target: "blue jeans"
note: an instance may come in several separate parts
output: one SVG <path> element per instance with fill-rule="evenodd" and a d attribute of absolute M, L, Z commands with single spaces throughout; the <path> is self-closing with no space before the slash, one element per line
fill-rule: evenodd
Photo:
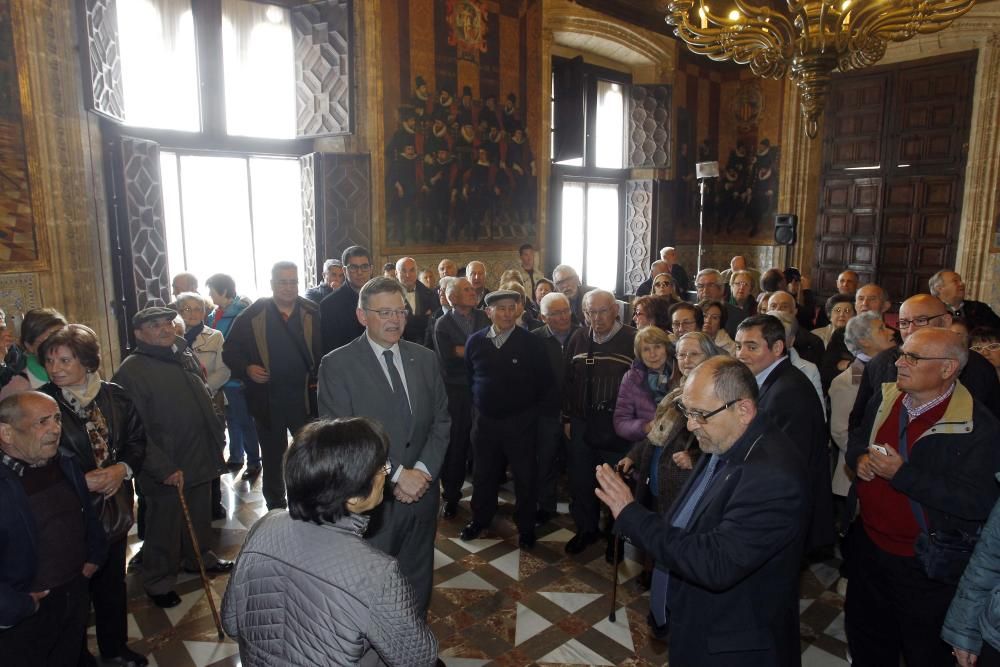
<path fill-rule="evenodd" d="M 233 462 L 243 462 L 245 454 L 247 462 L 250 467 L 258 467 L 261 463 L 260 451 L 257 433 L 254 422 L 249 413 L 247 406 L 243 387 L 233 387 L 227 386 L 223 388 L 227 401 L 225 410 L 229 437 L 229 460 Z"/>

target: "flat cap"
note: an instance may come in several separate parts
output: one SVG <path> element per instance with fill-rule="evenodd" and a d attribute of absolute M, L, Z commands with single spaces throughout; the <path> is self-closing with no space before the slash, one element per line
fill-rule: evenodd
<path fill-rule="evenodd" d="M 522 297 L 520 293 L 512 290 L 496 290 L 485 295 L 485 302 L 487 306 L 491 306 L 498 301 L 505 299 L 511 299 L 517 302 L 521 302 Z"/>
<path fill-rule="evenodd" d="M 133 328 L 139 328 L 145 323 L 153 321 L 158 319 L 165 318 L 172 320 L 177 317 L 178 312 L 172 309 L 164 307 L 158 307 L 154 306 L 141 310 L 134 315 L 132 319 L 132 324 Z"/>

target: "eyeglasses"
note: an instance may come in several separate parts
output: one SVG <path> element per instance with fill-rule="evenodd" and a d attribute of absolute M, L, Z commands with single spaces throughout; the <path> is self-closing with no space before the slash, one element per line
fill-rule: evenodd
<path fill-rule="evenodd" d="M 349 264 L 345 267 L 347 271 L 354 273 L 361 273 L 370 271 L 373 266 L 369 263 L 364 264 Z"/>
<path fill-rule="evenodd" d="M 733 283 L 732 282 L 732 287 L 737 287 L 735 288 L 744 287 L 750 287 L 750 283 L 749 282 L 741 281 L 737 281 Z"/>
<path fill-rule="evenodd" d="M 701 291 L 711 287 L 719 287 L 718 283 L 712 282 L 714 283 L 696 283 L 695 286 L 697 290 Z"/>
<path fill-rule="evenodd" d="M 989 343 L 974 345 L 970 349 L 981 354 L 985 352 L 995 352 L 1000 351 L 1000 343 L 996 342 Z"/>
<path fill-rule="evenodd" d="M 918 354 L 909 352 L 900 352 L 900 358 L 907 366 L 915 367 L 920 361 L 929 360 L 946 360 L 957 361 L 956 359 L 949 357 L 938 357 L 922 356 Z"/>
<path fill-rule="evenodd" d="M 691 319 L 689 320 L 677 321 L 673 321 L 672 326 L 673 328 L 693 326 L 697 324 L 696 320 Z"/>
<path fill-rule="evenodd" d="M 705 425 L 709 419 L 736 404 L 743 399 L 736 399 L 726 403 L 713 411 L 707 412 L 689 409 L 679 400 L 675 402 L 675 406 L 680 413 L 688 420 L 692 420 L 699 424 Z"/>
<path fill-rule="evenodd" d="M 663 286 L 669 287 L 673 285 L 672 281 L 665 279 L 662 280 L 654 281 L 653 285 L 654 287 Z"/>
<path fill-rule="evenodd" d="M 400 318 L 404 319 L 407 317 L 408 313 L 406 309 L 377 309 L 379 310 L 365 308 L 366 311 L 374 313 L 382 320 L 388 320 L 392 318 Z"/>
<path fill-rule="evenodd" d="M 946 312 L 931 316 L 919 316 L 909 320 L 905 319 L 898 319 L 898 325 L 900 329 L 907 329 L 912 326 L 921 327 L 927 326 L 931 321 L 947 314 Z"/>
<path fill-rule="evenodd" d="M 609 308 L 602 308 L 600 309 L 583 311 L 585 315 L 590 318 L 603 316 L 613 311 Z"/>
<path fill-rule="evenodd" d="M 579 280 L 577 276 L 571 276 L 566 278 L 555 281 L 554 283 L 556 287 L 561 288 L 565 287 L 571 284 L 575 281 Z"/>
<path fill-rule="evenodd" d="M 695 352 L 681 353 L 679 352 L 675 355 L 678 360 L 695 359 L 702 358 L 706 356 L 703 352 Z"/>
<path fill-rule="evenodd" d="M 198 306 L 188 306 L 180 309 L 180 312 L 185 314 L 189 313 L 198 312 L 203 312 L 205 308 Z"/>

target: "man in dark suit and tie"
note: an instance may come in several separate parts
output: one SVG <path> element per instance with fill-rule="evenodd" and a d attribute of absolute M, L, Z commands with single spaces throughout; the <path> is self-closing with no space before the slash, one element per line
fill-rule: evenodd
<path fill-rule="evenodd" d="M 805 548 L 809 551 L 832 545 L 834 540 L 833 509 L 828 433 L 822 405 L 812 384 L 801 371 L 793 366 L 786 352 L 784 327 L 777 318 L 769 315 L 757 315 L 746 319 L 739 325 L 736 338 L 736 358 L 747 366 L 754 375 L 759 389 L 758 411 L 765 415 L 796 444 L 793 452 L 800 455 L 808 472 L 804 480 L 810 499 L 807 509 L 810 519 Z"/>
<path fill-rule="evenodd" d="M 418 280 L 417 264 L 413 258 L 403 257 L 396 262 L 397 278 L 403 286 L 406 308 L 408 312 L 405 329 L 403 335 L 404 340 L 424 345 L 427 340 L 427 329 L 434 312 L 439 306 L 437 295 L 430 289 Z"/>
<path fill-rule="evenodd" d="M 670 664 L 710 667 L 787 667 L 800 665 L 798 582 L 807 500 L 801 459 L 788 454 L 795 445 L 757 409 L 757 386 L 751 373 L 742 363 L 725 356 L 710 358 L 695 369 L 687 379 L 679 407 L 704 454 L 676 502 L 664 517 L 637 504 L 622 479 L 606 464 L 597 469 L 597 494 L 616 518 L 615 530 L 655 557 L 656 565 L 651 593 L 654 616 L 670 615 Z"/>
<path fill-rule="evenodd" d="M 364 285 L 360 292 L 356 318 L 364 327 L 364 333 L 353 341 L 325 356 L 320 366 L 318 398 L 320 416 L 326 418 L 364 416 L 378 421 L 389 436 L 389 459 L 393 469 L 389 479 L 392 492 L 374 513 L 367 536 L 375 546 L 399 559 L 401 570 L 414 589 L 420 609 L 426 614 L 432 588 L 434 540 L 436 530 L 438 495 L 434 489 L 447 451 L 450 424 L 447 396 L 435 354 L 422 346 L 401 339 L 407 316 L 402 285 L 393 278 L 377 277 Z"/>
<path fill-rule="evenodd" d="M 370 253 L 366 248 L 356 245 L 348 248 L 342 253 L 342 261 L 347 279 L 342 285 L 324 298 L 320 304 L 320 320 L 322 336 L 322 346 L 324 354 L 344 345 L 357 338 L 364 329 L 354 314 L 357 307 L 359 291 L 371 277 L 372 269 Z"/>

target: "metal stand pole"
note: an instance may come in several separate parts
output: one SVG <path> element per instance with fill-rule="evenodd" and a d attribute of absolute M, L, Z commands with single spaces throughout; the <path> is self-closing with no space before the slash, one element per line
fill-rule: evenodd
<path fill-rule="evenodd" d="M 699 208 L 699 239 L 698 244 L 697 273 L 700 273 L 703 253 L 703 238 L 704 216 L 704 210 L 706 187 L 706 177 L 699 180 L 700 199 Z"/>

